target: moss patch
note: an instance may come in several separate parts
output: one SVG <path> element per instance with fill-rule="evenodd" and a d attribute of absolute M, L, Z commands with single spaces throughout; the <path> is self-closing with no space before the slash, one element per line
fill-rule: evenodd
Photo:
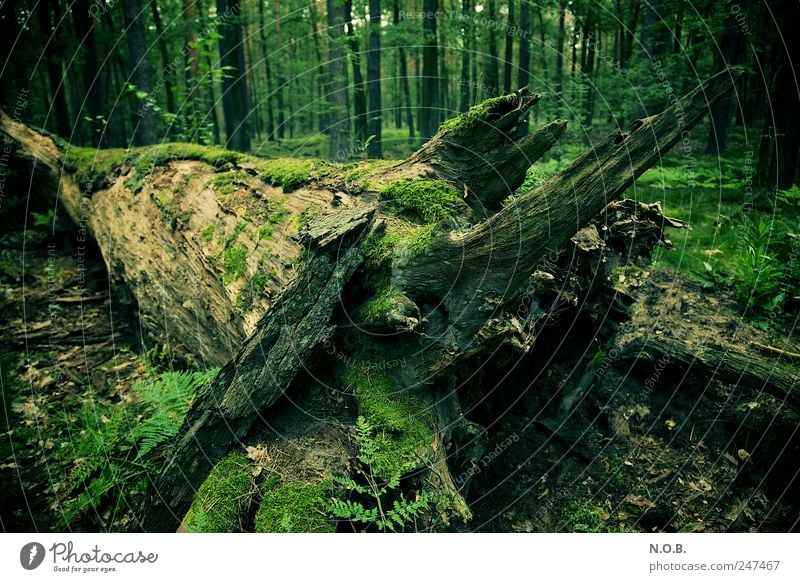
<path fill-rule="evenodd" d="M 325 533 L 334 531 L 331 523 L 323 511 L 324 500 L 332 495 L 333 488 L 330 480 L 315 483 L 301 482 L 281 482 L 276 478 L 271 478 L 266 484 L 261 504 L 255 516 L 255 532 L 291 533 L 295 532 L 314 533 Z"/>
<path fill-rule="evenodd" d="M 109 179 L 125 166 L 135 168 L 132 185 L 135 187 L 142 177 L 148 174 L 153 168 L 175 160 L 190 160 L 201 161 L 218 168 L 226 164 L 236 164 L 247 158 L 245 155 L 220 148 L 186 143 L 166 143 L 134 148 L 129 150 L 119 149 L 100 150 L 70 146 L 64 160 L 65 167 L 76 172 L 76 177 L 82 188 L 88 192 L 92 192 L 107 186 Z"/>
<path fill-rule="evenodd" d="M 452 132 L 470 132 L 478 124 L 489 119 L 493 110 L 500 111 L 509 111 L 518 104 L 518 99 L 517 94 L 511 94 L 487 99 L 482 102 L 477 104 L 464 113 L 454 118 L 447 120 L 440 125 L 439 131 L 448 130 Z"/>
<path fill-rule="evenodd" d="M 427 224 L 441 221 L 468 212 L 468 208 L 454 187 L 436 180 L 414 180 L 405 178 L 390 183 L 380 192 L 383 198 L 391 200 L 400 212 L 410 214 Z"/>
<path fill-rule="evenodd" d="M 405 297 L 395 289 L 391 287 L 387 287 L 367 301 L 359 310 L 359 314 L 365 322 L 380 322 L 385 321 L 389 318 L 392 311 L 398 309 L 398 298 Z"/>
<path fill-rule="evenodd" d="M 375 440 L 376 446 L 374 468 L 381 477 L 388 478 L 418 465 L 434 441 L 433 428 L 433 419 L 430 410 L 415 401 L 412 394 L 397 391 L 389 377 L 376 371 L 351 366 L 346 369 L 342 379 L 345 386 L 351 388 L 359 404 L 360 413 L 364 415 L 376 432 Z"/>
<path fill-rule="evenodd" d="M 319 160 L 313 159 L 289 158 L 279 158 L 267 160 L 259 160 L 256 165 L 259 176 L 265 183 L 282 187 L 284 192 L 291 192 L 314 179 L 324 174 L 324 163 Z"/>
<path fill-rule="evenodd" d="M 210 180 L 210 182 L 214 190 L 221 195 L 228 196 L 234 193 L 241 188 L 241 184 L 245 182 L 249 175 L 242 171 L 234 171 L 232 172 L 227 172 L 216 175 Z"/>
<path fill-rule="evenodd" d="M 242 531 L 244 524 L 239 520 L 246 515 L 255 489 L 253 474 L 253 466 L 243 453 L 234 452 L 224 457 L 214 468 L 198 491 L 183 522 L 189 531 L 202 532 L 216 532 L 220 533 Z"/>
<path fill-rule="evenodd" d="M 206 242 L 212 242 L 215 231 L 215 225 L 208 225 L 201 230 L 201 238 Z"/>
<path fill-rule="evenodd" d="M 222 276 L 223 283 L 228 284 L 241 278 L 245 274 L 247 265 L 247 249 L 241 246 L 236 246 L 226 249 L 223 253 L 222 267 L 224 268 L 224 272 Z"/>

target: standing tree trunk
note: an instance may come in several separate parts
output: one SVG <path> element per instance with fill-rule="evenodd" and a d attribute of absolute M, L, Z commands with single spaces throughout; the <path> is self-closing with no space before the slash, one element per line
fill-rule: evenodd
<path fill-rule="evenodd" d="M 413 143 L 415 138 L 414 120 L 409 78 L 406 52 L 402 40 L 398 47 L 398 56 L 400 67 L 400 81 L 405 104 L 406 120 L 409 131 L 409 143 Z M 393 22 L 396 27 L 399 24 L 400 18 L 399 0 L 393 0 Z"/>
<path fill-rule="evenodd" d="M 494 25 L 489 25 L 486 31 L 488 35 L 488 51 L 486 71 L 486 97 L 497 96 L 500 92 L 497 39 Z M 488 0 L 488 15 L 489 21 L 493 23 L 497 21 L 497 15 L 496 0 Z"/>
<path fill-rule="evenodd" d="M 55 118 L 56 133 L 63 138 L 70 137 L 71 130 L 69 120 L 61 61 L 60 38 L 55 33 L 52 23 L 60 24 L 61 12 L 57 0 L 43 0 L 38 3 L 36 8 L 37 16 L 42 35 L 46 43 L 45 53 L 47 76 L 50 87 L 53 111 Z"/>
<path fill-rule="evenodd" d="M 471 88 L 470 65 L 471 56 L 470 49 L 471 11 L 471 0 L 462 0 L 462 32 L 461 71 L 459 111 L 464 112 L 469 109 L 471 102 Z"/>
<path fill-rule="evenodd" d="M 370 158 L 382 159 L 382 102 L 381 79 L 381 39 L 381 0 L 369 0 L 369 50 L 367 63 L 369 107 L 369 132 L 371 139 L 368 146 L 368 154 Z"/>
<path fill-rule="evenodd" d="M 335 0 L 327 0 L 327 19 L 329 40 L 328 83 L 329 93 L 327 97 L 331 103 L 329 121 L 329 133 L 330 137 L 329 154 L 329 159 L 341 159 L 348 156 L 350 144 L 350 136 L 346 58 L 343 43 L 344 30 L 347 19 L 347 9 L 346 5 Z"/>
<path fill-rule="evenodd" d="M 530 4 L 529 0 L 521 0 L 520 7 L 520 31 L 519 62 L 518 84 L 520 88 L 527 87 L 529 83 L 531 55 L 530 52 L 530 36 L 532 28 L 531 21 Z M 527 135 L 529 128 L 527 115 L 523 115 L 519 126 L 517 130 L 520 135 Z"/>
<path fill-rule="evenodd" d="M 78 120 L 88 114 L 89 120 L 88 124 L 87 141 L 96 148 L 101 143 L 103 128 L 103 101 L 101 91 L 100 74 L 95 33 L 95 20 L 90 17 L 88 0 L 76 0 L 76 8 L 73 12 L 77 31 L 83 45 L 83 85 L 84 89 L 83 97 L 79 103 L 85 103 L 86 111 L 83 110 L 84 105 L 74 112 Z"/>
<path fill-rule="evenodd" d="M 220 21 L 219 32 L 221 36 L 219 43 L 221 63 L 225 69 L 222 84 L 222 100 L 226 134 L 226 148 L 242 151 L 250 150 L 249 115 L 249 102 L 242 30 L 239 18 L 241 13 L 239 0 L 217 0 L 217 13 Z"/>
<path fill-rule="evenodd" d="M 259 18 L 259 30 L 260 46 L 264 63 L 265 79 L 265 87 L 266 95 L 264 99 L 264 103 L 267 111 L 267 141 L 275 141 L 275 121 L 273 105 L 272 85 L 273 87 L 269 50 L 267 41 L 266 24 L 264 14 L 264 2 L 258 2 Z"/>
<path fill-rule="evenodd" d="M 161 72 L 163 76 L 164 91 L 166 96 L 167 112 L 171 114 L 176 114 L 176 108 L 174 90 L 174 69 L 170 65 L 169 52 L 167 44 L 166 32 L 163 27 L 161 16 L 157 0 L 152 0 L 151 5 L 151 11 L 155 26 L 162 65 Z"/>
<path fill-rule="evenodd" d="M 423 19 L 423 27 L 424 39 L 421 96 L 421 104 L 419 114 L 419 130 L 423 141 L 430 139 L 434 134 L 439 121 L 439 102 L 438 97 L 439 75 L 439 59 L 437 27 L 438 0 L 423 0 L 423 11 L 427 14 L 434 14 L 433 18 L 427 17 Z"/>
<path fill-rule="evenodd" d="M 505 30 L 504 69 L 503 80 L 503 94 L 511 93 L 513 80 L 513 35 L 511 31 L 514 30 L 514 11 L 515 9 L 513 0 L 508 0 L 508 14 L 507 27 Z"/>
<path fill-rule="evenodd" d="M 367 92 L 363 77 L 361 63 L 361 53 L 360 42 L 354 31 L 352 20 L 352 0 L 345 0 L 344 4 L 349 54 L 353 76 L 353 106 L 354 138 L 361 143 L 365 143 L 368 136 Z"/>
<path fill-rule="evenodd" d="M 557 43 L 555 70 L 555 86 L 556 108 L 557 115 L 560 115 L 563 105 L 563 71 L 565 32 L 565 23 L 567 7 L 566 3 L 562 0 L 559 4 Z"/>
<path fill-rule="evenodd" d="M 148 55 L 144 31 L 144 17 L 141 0 L 123 0 L 123 9 L 127 42 L 131 69 L 130 77 L 136 87 L 137 92 L 144 92 L 145 98 L 141 100 L 137 113 L 139 120 L 135 130 L 135 141 L 140 145 L 154 144 L 157 140 L 155 112 L 150 102 L 153 98 L 151 81 L 152 73 L 147 59 Z"/>

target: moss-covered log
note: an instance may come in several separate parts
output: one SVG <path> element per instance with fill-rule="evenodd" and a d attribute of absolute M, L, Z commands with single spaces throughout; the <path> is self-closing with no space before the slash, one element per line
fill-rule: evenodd
<path fill-rule="evenodd" d="M 595 277 L 613 250 L 619 263 L 639 244 L 648 248 L 664 241 L 663 227 L 673 225 L 656 207 L 635 204 L 608 205 L 695 125 L 730 83 L 730 73 L 719 74 L 657 116 L 636 122 L 629 133 L 618 133 L 533 191 L 515 193 L 531 163 L 552 146 L 566 127 L 558 120 L 524 137 L 515 133 L 519 118 L 538 98 L 524 90 L 483 104 L 445 125 L 430 142 L 403 163 L 339 167 L 296 161 L 269 161 L 208 148 L 171 144 L 130 152 L 61 152 L 58 144 L 48 143 L 45 177 L 71 194 L 63 201 L 74 221 L 86 216 L 112 273 L 131 289 L 147 324 L 156 334 L 169 331 L 189 352 L 213 362 L 228 361 L 210 387 L 194 402 L 142 518 L 145 530 L 174 531 L 193 502 L 195 492 L 218 461 L 258 425 L 268 425 L 296 413 L 297 403 L 280 409 L 281 396 L 306 397 L 320 386 L 328 399 L 351 403 L 377 431 L 369 453 L 378 475 L 392 483 L 403 474 L 405 485 L 436 501 L 433 520 L 470 517 L 453 468 L 468 466 L 481 454 L 482 429 L 462 418 L 454 368 L 502 344 L 529 351 L 539 327 L 556 318 L 571 290 L 596 289 L 597 300 L 618 301 L 616 294 L 602 292 L 610 277 Z M 37 166 L 43 138 L 3 117 L 1 130 L 17 144 L 17 160 Z M 562 282 L 547 259 L 565 252 L 584 258 L 585 276 Z M 342 406 L 319 416 L 330 425 L 355 422 Z M 338 438 L 319 428 L 315 442 Z M 634 242 L 628 235 L 631 224 L 641 226 Z"/>

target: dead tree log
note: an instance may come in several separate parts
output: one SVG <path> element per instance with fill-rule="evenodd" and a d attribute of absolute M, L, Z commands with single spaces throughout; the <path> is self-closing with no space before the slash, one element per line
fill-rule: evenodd
<path fill-rule="evenodd" d="M 608 220 L 615 212 L 647 217 L 645 232 L 656 233 L 650 244 L 661 242 L 667 221 L 656 208 L 621 207 L 600 213 L 690 130 L 727 90 L 731 75 L 717 75 L 658 115 L 636 122 L 628 133 L 618 132 L 531 192 L 515 193 L 530 165 L 556 142 L 566 125 L 558 120 L 527 136 L 517 136 L 518 119 L 539 99 L 525 90 L 486 102 L 444 125 L 439 133 L 408 160 L 392 166 L 372 165 L 349 170 L 307 163 L 298 179 L 278 162 L 191 146 L 107 153 L 60 156 L 58 146 L 3 117 L 2 132 L 17 145 L 17 157 L 58 186 L 65 209 L 78 224 L 88 223 L 113 275 L 127 284 L 154 333 L 168 332 L 199 357 L 214 363 L 228 362 L 187 416 L 141 521 L 147 531 L 174 531 L 191 503 L 195 491 L 213 466 L 323 356 L 323 346 L 338 356 L 317 380 L 355 398 L 360 413 L 373 419 L 383 432 L 381 447 L 396 466 L 423 476 L 425 486 L 438 494 L 440 513 L 469 518 L 468 510 L 449 466 L 448 454 L 480 442 L 481 429 L 460 415 L 454 368 L 505 343 L 529 350 L 538 328 L 559 309 L 553 285 L 559 274 L 548 272 L 546 257 L 565 249 L 590 254 L 612 243 L 610 221 L 623 231 L 626 220 Z M 508 307 L 525 296 L 525 317 Z M 276 240 L 283 246 L 264 251 L 264 240 Z M 259 274 L 257 298 L 247 291 Z M 392 368 L 383 364 L 402 358 L 406 364 Z M 284 197 L 277 188 L 296 191 Z M 165 254 L 151 252 L 157 244 Z M 151 232 L 156 216 L 160 227 Z"/>

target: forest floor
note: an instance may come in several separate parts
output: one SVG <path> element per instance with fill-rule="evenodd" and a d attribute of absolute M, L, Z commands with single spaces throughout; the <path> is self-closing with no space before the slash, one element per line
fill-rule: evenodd
<path fill-rule="evenodd" d="M 744 391 L 720 381 L 699 381 L 663 370 L 644 388 L 645 379 L 607 353 L 600 368 L 609 370 L 604 381 L 593 383 L 565 418 L 556 412 L 558 396 L 547 377 L 568 375 L 594 338 L 587 319 L 586 346 L 562 346 L 547 370 L 534 361 L 522 361 L 485 406 L 472 412 L 475 420 L 489 427 L 487 452 L 473 477 L 468 500 L 476 515 L 471 523 L 452 527 L 453 531 L 796 531 L 800 511 L 797 454 L 798 416 L 767 395 Z M 180 366 L 166 346 L 144 345 L 134 302 L 125 301 L 126 294 L 110 287 L 104 262 L 96 248 L 80 249 L 67 225 L 50 232 L 47 217 L 33 217 L 33 226 L 0 237 L 0 317 L 7 323 L 0 339 L 0 365 L 4 414 L 0 422 L 0 527 L 6 531 L 115 530 L 127 528 L 133 508 L 143 500 L 150 467 L 139 467 L 123 434 L 142 419 L 141 386 Z M 689 222 L 693 229 L 672 232 L 676 249 L 657 252 L 650 270 L 630 274 L 625 286 L 635 301 L 625 334 L 666 333 L 684 338 L 712 336 L 720 344 L 779 346 L 787 353 L 797 353 L 793 322 L 773 323 L 763 310 L 743 309 L 734 274 L 740 267 L 742 185 L 748 173 L 743 146 L 735 140 L 728 158 L 689 160 L 673 155 L 641 179 L 627 194 L 644 202 L 661 201 L 666 214 Z M 538 165 L 529 173 L 529 185 L 539 182 L 573 157 L 565 154 Z M 92 492 L 83 487 L 87 471 L 102 473 L 111 467 L 108 478 Z M 556 329 L 538 341 L 559 346 Z M 86 462 L 90 455 L 100 456 L 100 462 Z M 759 212 L 764 222 L 776 216 Z"/>

